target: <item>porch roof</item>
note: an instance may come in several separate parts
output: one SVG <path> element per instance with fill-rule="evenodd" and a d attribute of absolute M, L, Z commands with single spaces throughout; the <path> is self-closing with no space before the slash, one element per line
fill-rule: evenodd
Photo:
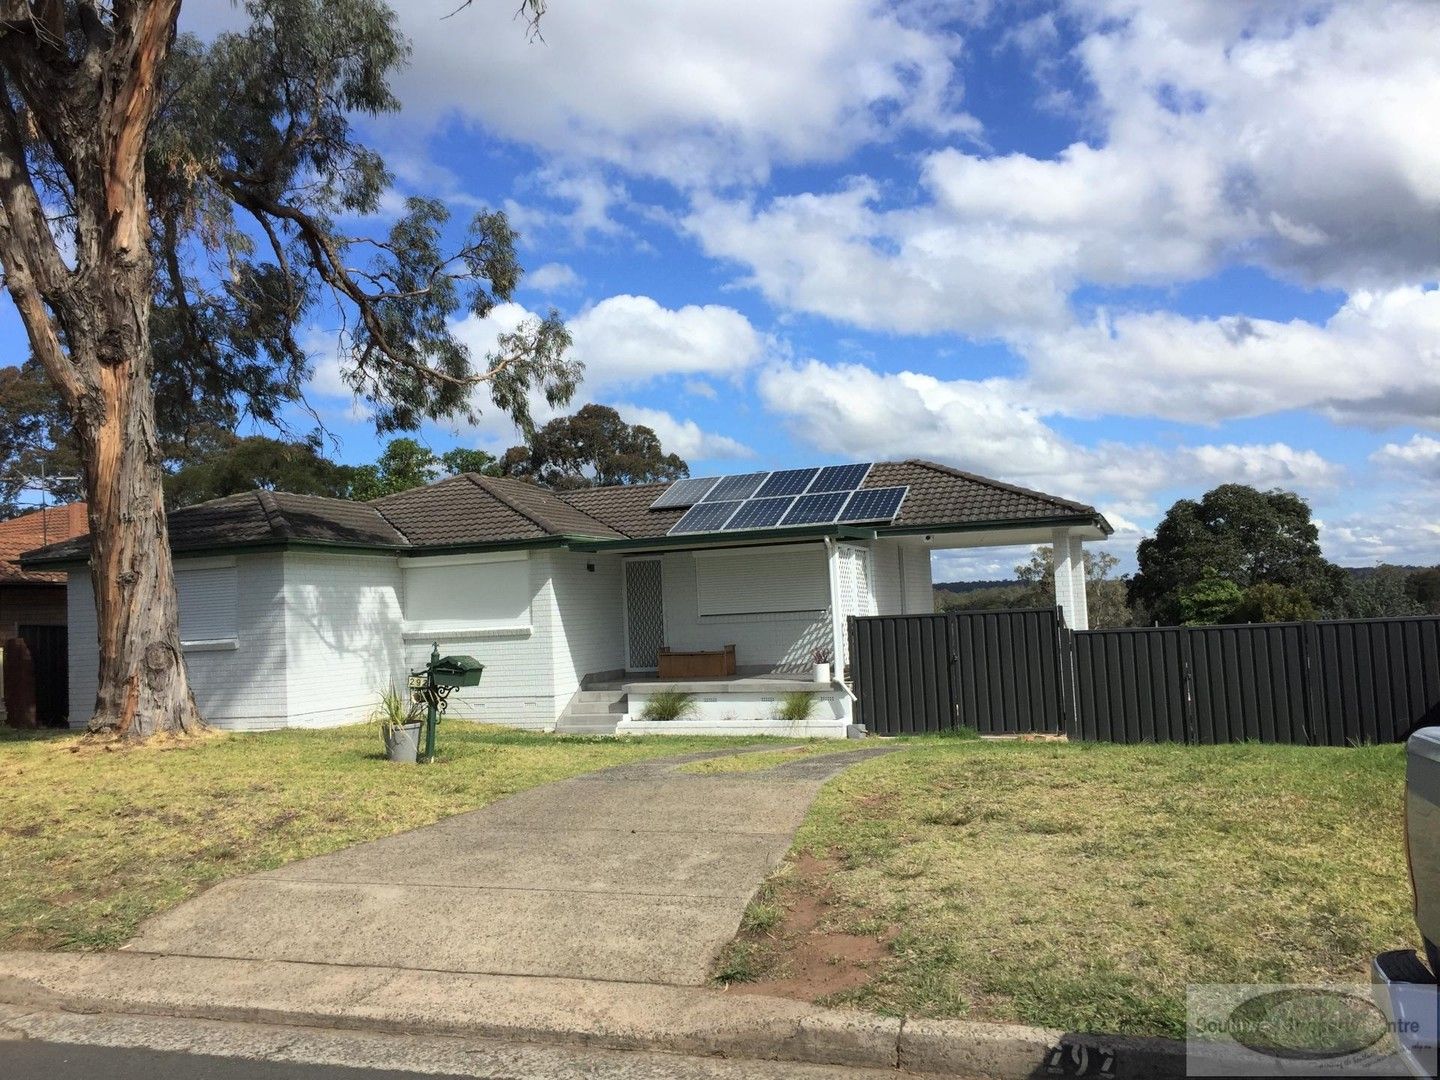
<path fill-rule="evenodd" d="M 914 460 L 875 463 L 863 487 L 906 486 L 909 491 L 893 523 L 862 528 L 837 524 L 759 531 L 667 536 L 685 509 L 650 509 L 669 484 L 616 485 L 557 493 L 517 479 L 464 474 L 366 503 L 262 491 L 245 493 L 172 511 L 168 517 L 172 550 L 189 554 L 262 547 L 314 546 L 415 555 L 467 549 L 563 544 L 585 551 L 824 537 L 860 538 L 930 534 L 932 546 L 953 546 L 935 542 L 937 536 L 1042 532 L 1055 527 L 1081 528 L 1099 539 L 1113 530 L 1095 507 L 998 481 L 934 462 Z M 88 535 L 23 555 L 25 567 L 72 565 L 89 557 Z"/>

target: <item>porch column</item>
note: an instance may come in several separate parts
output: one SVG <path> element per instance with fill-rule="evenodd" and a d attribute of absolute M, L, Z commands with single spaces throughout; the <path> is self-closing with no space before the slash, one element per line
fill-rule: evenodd
<path fill-rule="evenodd" d="M 1087 596 L 1083 556 L 1083 541 L 1070 530 L 1061 528 L 1053 530 L 1052 539 L 1056 604 L 1062 610 L 1067 628 L 1074 630 L 1085 630 L 1089 628 Z"/>
<path fill-rule="evenodd" d="M 842 609 L 841 598 L 838 545 L 826 537 L 825 542 L 831 622 L 831 648 L 832 677 L 837 681 L 843 681 L 848 643 L 845 613 Z"/>

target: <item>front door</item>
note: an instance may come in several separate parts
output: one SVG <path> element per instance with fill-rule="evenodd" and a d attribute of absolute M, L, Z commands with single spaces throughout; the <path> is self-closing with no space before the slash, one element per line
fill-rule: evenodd
<path fill-rule="evenodd" d="M 624 564 L 625 620 L 627 656 L 626 670 L 639 671 L 657 670 L 659 650 L 664 645 L 664 622 L 661 560 L 656 558 L 626 560 Z"/>

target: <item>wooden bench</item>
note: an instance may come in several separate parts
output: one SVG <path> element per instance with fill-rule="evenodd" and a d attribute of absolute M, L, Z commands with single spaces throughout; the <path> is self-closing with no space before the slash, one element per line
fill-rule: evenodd
<path fill-rule="evenodd" d="M 660 648 L 658 658 L 658 679 L 708 678 L 732 676 L 736 674 L 735 644 L 730 644 L 719 650 L 708 650 L 677 651 L 667 647 Z"/>

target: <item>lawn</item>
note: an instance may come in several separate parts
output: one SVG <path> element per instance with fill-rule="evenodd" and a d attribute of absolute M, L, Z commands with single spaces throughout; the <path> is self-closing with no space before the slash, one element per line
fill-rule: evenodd
<path fill-rule="evenodd" d="M 376 730 L 369 727 L 214 736 L 193 745 L 111 751 L 81 750 L 80 737 L 67 734 L 30 735 L 0 729 L 0 949 L 93 949 L 113 947 L 128 939 L 142 919 L 187 898 L 212 882 L 430 823 L 538 784 L 636 760 L 766 740 L 664 736 L 634 739 L 566 738 L 453 722 L 443 726 L 435 766 L 396 766 L 383 760 Z"/>
<path fill-rule="evenodd" d="M 1366 981 L 1369 956 L 1380 950 L 1415 943 L 1402 841 L 1403 747 L 1327 749 L 1270 746 L 1152 747 L 930 740 L 854 767 L 824 788 L 786 863 L 750 907 L 742 935 L 719 961 L 717 977 L 755 990 L 857 1005 L 891 1014 L 1014 1021 L 1082 1031 L 1182 1036 L 1186 982 Z"/>

